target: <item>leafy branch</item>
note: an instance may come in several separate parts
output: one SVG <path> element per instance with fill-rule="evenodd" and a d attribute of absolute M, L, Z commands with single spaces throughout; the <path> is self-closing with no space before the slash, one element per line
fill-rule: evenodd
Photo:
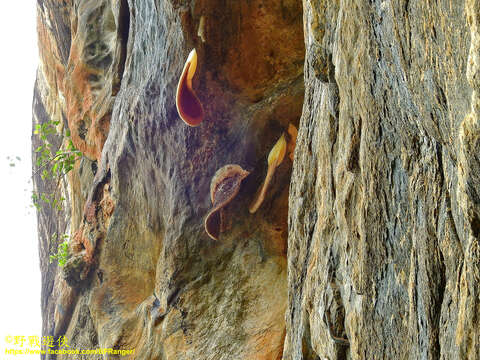
<path fill-rule="evenodd" d="M 59 266 L 63 267 L 66 263 L 69 257 L 68 248 L 68 235 L 63 233 L 60 237 L 61 243 L 59 243 L 57 249 L 56 253 L 50 255 L 50 263 L 54 262 L 52 261 L 57 261 Z M 55 232 L 53 236 L 50 243 L 56 242 L 57 238 L 57 234 Z"/>
<path fill-rule="evenodd" d="M 72 142 L 69 130 L 65 132 L 63 143 L 58 150 L 54 151 L 52 144 L 48 141 L 48 137 L 52 135 L 58 134 L 57 129 L 60 121 L 49 121 L 42 124 L 36 124 L 34 134 L 38 136 L 42 144 L 33 151 L 37 154 L 36 165 L 37 169 L 34 171 L 33 176 L 41 172 L 41 176 L 42 180 L 49 179 L 57 179 L 55 189 L 52 193 L 44 192 L 32 192 L 32 203 L 38 209 L 42 208 L 42 203 L 50 205 L 54 209 L 58 211 L 62 210 L 62 204 L 65 198 L 58 195 L 60 184 L 60 180 L 69 172 L 73 169 L 76 161 L 80 160 L 83 156 L 82 152 L 76 149 Z"/>
<path fill-rule="evenodd" d="M 62 145 L 57 151 L 53 152 L 52 148 L 52 144 L 48 142 L 47 137 L 48 136 L 56 133 L 56 127 L 59 123 L 59 121 L 50 121 L 43 124 L 37 124 L 35 128 L 34 134 L 38 135 L 43 143 L 34 150 L 39 155 L 36 161 L 37 169 L 34 173 L 34 175 L 42 171 L 41 175 L 42 179 L 51 178 L 57 176 L 63 176 L 73 169 L 75 162 L 83 157 L 82 152 L 76 149 L 72 142 L 69 130 L 66 131 L 65 137 L 67 141 L 65 146 Z M 50 169 L 48 165 L 52 165 Z"/>
<path fill-rule="evenodd" d="M 71 139 L 70 131 L 66 130 L 63 134 L 58 134 L 57 128 L 60 122 L 58 121 L 49 121 L 42 124 L 36 124 L 34 134 L 39 137 L 41 145 L 37 147 L 34 151 L 37 155 L 35 163 L 37 169 L 34 171 L 33 176 L 40 174 L 42 180 L 53 180 L 55 184 L 55 189 L 51 192 L 32 192 L 32 203 L 37 209 L 41 209 L 43 205 L 48 205 L 58 212 L 62 211 L 62 205 L 65 199 L 61 194 L 61 181 L 74 167 L 75 163 L 83 157 L 82 152 L 76 149 Z M 62 234 L 58 240 L 55 232 L 50 241 L 50 245 L 56 245 L 56 251 L 50 255 L 50 263 L 56 260 L 62 268 L 68 259 L 68 234 Z M 47 139 L 53 135 L 63 135 L 62 143 L 57 150 L 53 149 L 54 145 Z"/>

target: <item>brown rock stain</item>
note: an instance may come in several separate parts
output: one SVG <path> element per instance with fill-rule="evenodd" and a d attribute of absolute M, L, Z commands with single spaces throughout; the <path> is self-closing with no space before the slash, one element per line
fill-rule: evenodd
<path fill-rule="evenodd" d="M 71 69 L 68 77 L 66 77 L 64 86 L 67 106 L 66 110 L 72 141 L 76 148 L 92 160 L 99 160 L 102 148 L 107 136 L 109 126 L 109 122 L 102 118 L 107 114 L 98 112 L 94 106 L 96 99 L 90 79 L 100 76 L 100 71 L 90 67 L 82 61 L 82 51 L 79 47 L 80 45 L 73 43 L 70 54 L 68 69 Z"/>

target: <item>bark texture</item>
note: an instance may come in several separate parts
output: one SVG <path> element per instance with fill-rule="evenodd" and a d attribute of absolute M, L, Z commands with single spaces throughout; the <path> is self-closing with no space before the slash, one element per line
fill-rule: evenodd
<path fill-rule="evenodd" d="M 429 359 L 474 359 L 480 356 L 479 310 L 478 143 L 479 139 L 478 98 L 479 3 L 475 1 L 458 2 L 440 1 L 435 3 L 400 1 L 352 1 L 332 2 L 304 1 L 306 50 L 305 79 L 305 98 L 295 157 L 289 205 L 288 278 L 289 296 L 284 359 L 365 359 L 388 358 Z M 348 345 L 338 340 L 348 338 Z"/>
<path fill-rule="evenodd" d="M 38 212 L 41 255 L 43 335 L 68 338 L 71 349 L 135 349 L 134 359 L 260 359 L 264 360 L 371 359 L 480 359 L 480 79 L 480 2 L 475 0 L 430 2 L 392 1 L 261 0 L 241 1 L 201 0 L 37 0 L 40 62 L 35 88 L 34 125 L 59 120 L 59 132 L 69 129 L 74 144 L 85 155 L 64 179 L 45 181 L 35 174 L 36 191 L 61 193 L 65 199 L 61 212 L 44 206 Z M 234 163 L 251 173 L 243 180 L 237 196 L 217 214 L 222 226 L 219 241 L 212 240 L 204 231 L 204 218 L 211 211 L 210 182 L 217 170 Z M 199 127 L 189 128 L 179 119 L 175 105 L 175 89 L 190 49 L 197 48 L 198 67 L 192 84 L 206 114 Z M 266 176 L 269 152 L 291 123 L 299 128 L 294 160 L 287 156 L 276 170 L 259 210 L 252 215 L 248 210 Z M 70 234 L 70 258 L 63 269 L 47 261 L 54 247 L 53 234 Z M 47 139 L 56 148 L 64 141 L 60 135 Z M 93 359 L 101 356 L 84 355 L 76 358 Z M 69 359 L 65 354 L 46 358 Z"/>

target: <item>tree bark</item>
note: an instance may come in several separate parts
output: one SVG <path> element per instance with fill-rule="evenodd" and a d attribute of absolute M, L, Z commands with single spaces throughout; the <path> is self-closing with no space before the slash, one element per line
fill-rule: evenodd
<path fill-rule="evenodd" d="M 480 352 L 480 244 L 479 80 L 480 22 L 479 1 L 439 1 L 431 3 L 405 1 L 327 1 L 263 0 L 241 1 L 71 0 L 67 1 L 37 0 L 40 66 L 35 87 L 34 125 L 59 120 L 59 133 L 69 131 L 74 144 L 84 155 L 58 186 L 35 175 L 35 189 L 46 192 L 57 186 L 65 196 L 63 210 L 55 212 L 42 205 L 38 213 L 41 256 L 43 335 L 68 338 L 70 349 L 135 349 L 134 359 L 409 359 L 478 359 Z M 230 163 L 251 173 L 241 181 L 238 195 L 219 211 L 220 240 L 212 240 L 204 230 L 204 219 L 213 207 L 209 186 L 217 170 Z M 178 116 L 175 101 L 176 87 L 190 49 L 197 50 L 198 62 L 192 86 L 206 116 L 198 127 L 188 127 Z M 270 175 L 263 202 L 253 215 L 248 211 L 267 175 L 269 152 L 284 133 L 290 150 L 295 142 L 288 125 L 299 127 L 294 157 L 287 156 Z M 52 233 L 70 234 L 69 259 L 63 268 L 46 261 L 56 245 Z M 49 139 L 57 148 L 65 139 L 58 136 Z M 67 359 L 69 355 L 46 355 L 45 359 Z M 102 358 L 100 354 L 80 356 L 85 359 Z"/>

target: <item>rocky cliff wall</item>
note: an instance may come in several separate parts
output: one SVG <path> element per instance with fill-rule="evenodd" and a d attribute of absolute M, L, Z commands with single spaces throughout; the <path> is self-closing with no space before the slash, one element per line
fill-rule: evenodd
<path fill-rule="evenodd" d="M 135 359 L 375 359 L 384 358 L 433 359 L 475 359 L 479 357 L 480 207 L 478 89 L 480 7 L 478 1 L 313 1 L 273 0 L 227 1 L 41 0 L 37 1 L 40 59 L 34 102 L 34 125 L 58 120 L 58 134 L 47 139 L 57 149 L 69 132 L 73 143 L 83 154 L 69 173 L 60 179 L 43 180 L 35 174 L 36 191 L 61 193 L 65 199 L 59 211 L 43 205 L 39 211 L 42 287 L 43 335 L 68 337 L 70 348 L 135 348 Z M 237 164 L 250 173 L 241 183 L 237 196 L 214 219 L 220 230 L 219 240 L 212 240 L 204 230 L 204 219 L 211 212 L 210 183 L 216 172 L 226 164 Z M 189 127 L 179 118 L 175 103 L 176 87 L 190 49 L 198 51 L 198 65 L 192 84 L 206 114 L 199 127 Z M 268 170 L 267 157 L 283 133 L 288 143 L 287 155 L 276 169 L 258 211 L 250 213 Z M 52 234 L 70 234 L 69 259 L 63 269 L 47 259 L 56 246 Z M 298 127 L 295 155 L 289 154 L 295 141 L 291 126 Z"/>

